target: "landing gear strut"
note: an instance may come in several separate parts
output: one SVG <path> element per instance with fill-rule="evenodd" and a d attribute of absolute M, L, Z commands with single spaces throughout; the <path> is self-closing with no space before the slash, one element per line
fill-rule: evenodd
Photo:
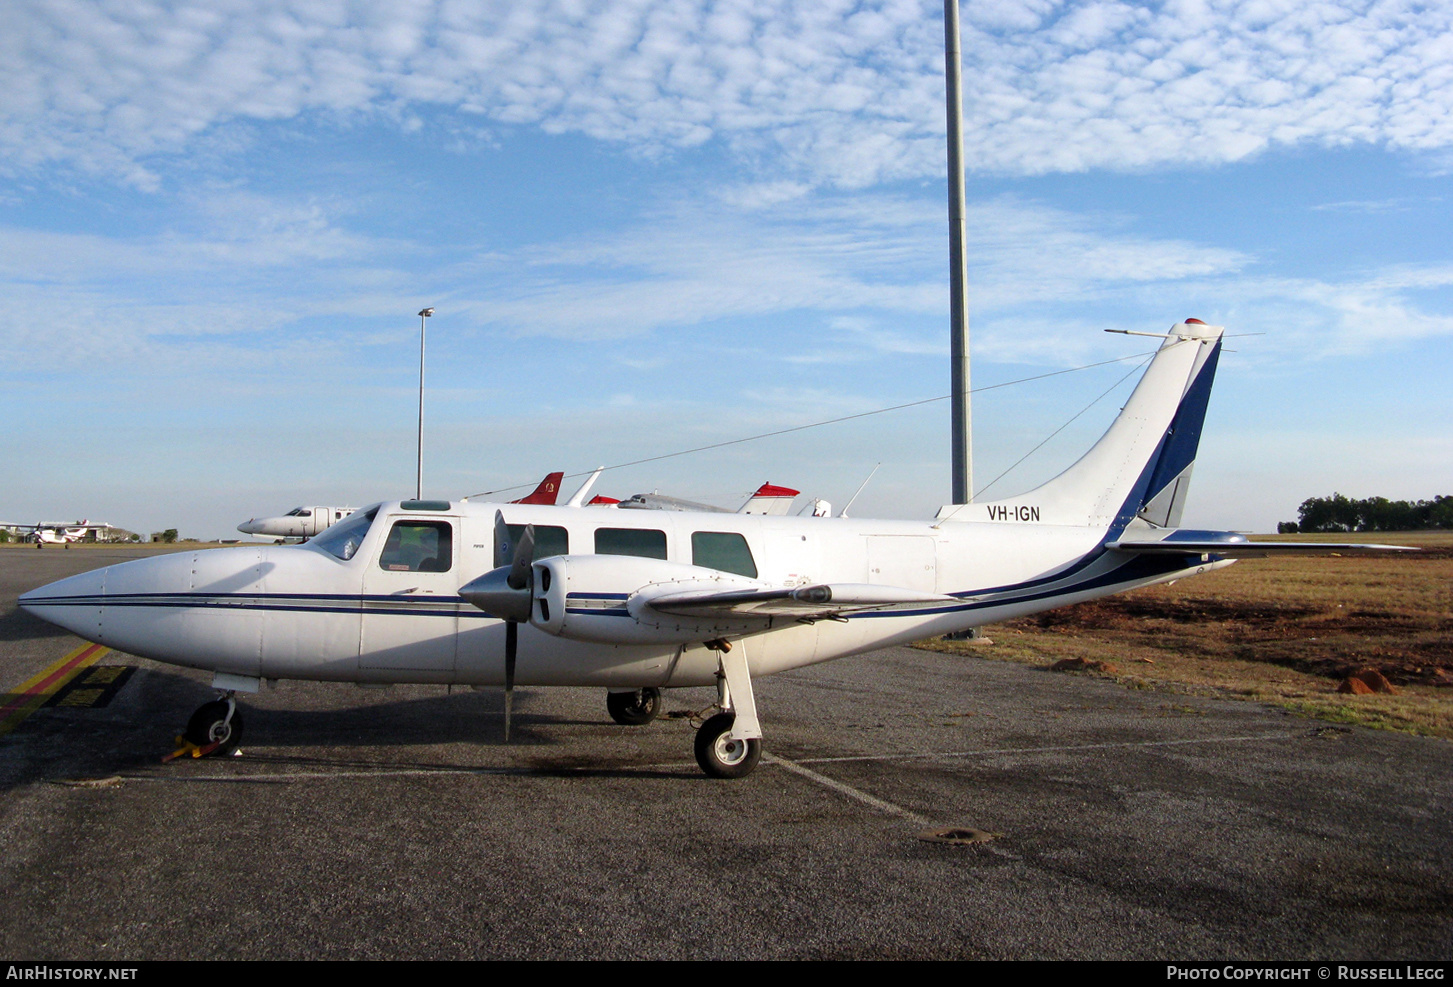
<path fill-rule="evenodd" d="M 694 747 L 698 764 L 707 775 L 718 778 L 741 778 L 752 772 L 761 756 L 761 730 L 757 715 L 743 641 L 734 655 L 731 642 L 719 639 L 707 645 L 719 653 L 718 688 L 718 705 L 722 711 L 705 721 L 697 732 Z"/>
<path fill-rule="evenodd" d="M 239 749 L 243 725 L 241 715 L 233 696 L 230 692 L 226 697 L 204 704 L 195 711 L 188 723 L 184 736 L 187 741 L 201 748 L 214 743 L 218 745 L 213 752 L 217 756 L 230 756 Z"/>
<path fill-rule="evenodd" d="M 628 692 L 610 692 L 607 696 L 607 708 L 612 719 L 618 724 L 630 726 L 638 726 L 647 724 L 656 718 L 660 710 L 661 696 L 659 689 L 648 687 Z"/>

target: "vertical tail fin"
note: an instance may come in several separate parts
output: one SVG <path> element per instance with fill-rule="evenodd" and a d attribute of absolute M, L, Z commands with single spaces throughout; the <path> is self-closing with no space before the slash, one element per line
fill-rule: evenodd
<path fill-rule="evenodd" d="M 525 497 L 510 503 L 540 505 L 555 505 L 558 496 L 559 485 L 563 477 L 563 471 L 549 473 L 541 482 L 534 491 Z"/>
<path fill-rule="evenodd" d="M 1028 493 L 1002 500 L 941 509 L 939 518 L 960 520 L 1027 521 L 1122 528 L 1137 517 L 1157 526 L 1176 526 L 1180 522 L 1221 347 L 1222 328 L 1190 320 L 1174 325 L 1123 409 L 1102 438 L 1082 458 L 1058 476 Z"/>

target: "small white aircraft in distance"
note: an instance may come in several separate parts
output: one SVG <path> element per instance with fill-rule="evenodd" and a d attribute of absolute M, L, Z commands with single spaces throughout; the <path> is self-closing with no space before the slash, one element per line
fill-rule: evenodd
<path fill-rule="evenodd" d="M 505 689 L 505 737 L 515 686 L 596 686 L 607 690 L 607 711 L 619 724 L 646 724 L 660 709 L 660 689 L 716 686 L 718 711 L 699 726 L 693 746 L 702 770 L 717 778 L 746 776 L 760 757 L 762 732 L 752 686 L 757 677 L 1202 573 L 1250 556 L 1379 550 L 1390 546 L 1251 542 L 1242 534 L 1179 527 L 1224 331 L 1189 319 L 1172 327 L 1124 408 L 1097 444 L 1058 477 L 1018 497 L 942 508 L 934 518 L 920 521 L 682 511 L 580 510 L 586 487 L 563 506 L 432 500 L 389 501 L 363 508 L 305 544 L 192 551 L 132 561 L 63 579 L 20 596 L 25 610 L 95 642 L 147 658 L 210 671 L 220 697 L 195 711 L 187 737 L 221 752 L 235 750 L 243 727 L 235 693 L 257 691 L 265 678 L 372 683 L 452 683 Z"/>
<path fill-rule="evenodd" d="M 92 524 L 87 519 L 73 522 L 39 522 L 35 524 L 15 524 L 7 523 L 0 526 L 20 530 L 29 530 L 24 538 L 40 547 L 46 544 L 69 544 L 83 541 L 90 535 L 112 529 L 112 525 L 105 523 Z"/>
<path fill-rule="evenodd" d="M 252 518 L 236 527 L 239 532 L 281 539 L 309 539 L 354 513 L 356 509 L 349 507 L 299 506 L 281 516 Z M 564 471 L 548 475 L 529 496 L 513 503 L 542 503 L 553 504 L 558 494 L 559 484 Z"/>

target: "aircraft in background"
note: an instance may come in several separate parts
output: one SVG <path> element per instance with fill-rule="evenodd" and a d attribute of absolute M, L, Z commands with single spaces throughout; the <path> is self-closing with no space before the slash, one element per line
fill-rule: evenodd
<path fill-rule="evenodd" d="M 277 539 L 306 539 L 311 538 L 354 513 L 355 509 L 348 507 L 316 506 L 299 506 L 283 515 L 251 519 L 236 526 L 239 532 L 270 537 Z"/>
<path fill-rule="evenodd" d="M 111 530 L 112 526 L 106 523 L 91 524 L 87 518 L 79 521 L 66 523 L 58 522 L 41 522 L 33 524 L 2 523 L 0 527 L 27 532 L 22 537 L 40 547 L 46 544 L 68 544 L 84 541 L 89 537 L 94 541 L 100 532 Z"/>
<path fill-rule="evenodd" d="M 615 502 L 615 506 L 624 509 L 660 510 L 705 513 L 734 513 L 724 508 L 653 492 L 636 494 L 623 501 Z M 769 482 L 762 485 L 735 513 L 780 516 L 787 514 L 795 497 L 801 492 L 788 488 L 774 485 Z"/>
<path fill-rule="evenodd" d="M 96 642 L 149 659 L 210 671 L 219 696 L 193 713 L 186 735 L 205 751 L 235 750 L 243 727 L 235 693 L 257 692 L 264 679 L 503 686 L 507 739 L 515 686 L 595 686 L 607 691 L 607 711 L 619 724 L 642 725 L 658 715 L 661 689 L 715 687 L 717 701 L 702 714 L 694 745 L 697 762 L 712 777 L 742 777 L 760 757 L 762 732 L 752 684 L 760 676 L 995 622 L 1217 569 L 1244 557 L 1384 550 L 1392 547 L 1251 541 L 1239 533 L 1180 527 L 1224 330 L 1190 319 L 1173 326 L 1118 416 L 1098 443 L 1059 476 L 1029 492 L 1001 500 L 945 506 L 931 519 L 914 521 L 691 510 L 584 510 L 583 499 L 599 470 L 566 505 L 433 500 L 390 501 L 362 508 L 302 546 L 261 546 L 185 552 L 133 561 L 63 579 L 19 596 L 24 610 Z"/>
<path fill-rule="evenodd" d="M 354 513 L 356 509 L 349 507 L 299 506 L 281 516 L 253 518 L 237 526 L 237 530 L 243 533 L 265 536 L 281 540 L 291 539 L 308 540 Z M 549 474 L 530 495 L 512 503 L 543 504 L 554 504 L 563 475 L 563 471 Z"/>

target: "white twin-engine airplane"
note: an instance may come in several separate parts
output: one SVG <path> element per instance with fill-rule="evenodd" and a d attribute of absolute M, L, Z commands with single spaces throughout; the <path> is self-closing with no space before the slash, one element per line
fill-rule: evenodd
<path fill-rule="evenodd" d="M 224 752 L 236 749 L 242 726 L 234 693 L 258 691 L 263 678 L 377 683 L 455 683 L 506 689 L 506 738 L 514 686 L 602 686 L 616 722 L 642 725 L 657 715 L 661 688 L 716 686 L 718 711 L 698 728 L 694 752 L 704 772 L 717 777 L 746 776 L 758 761 L 762 732 L 751 685 L 757 677 L 1205 572 L 1246 556 L 1352 550 L 1371 547 L 1249 542 L 1242 534 L 1178 528 L 1221 344 L 1222 329 L 1191 320 L 1174 326 L 1119 416 L 1089 453 L 1052 481 L 1010 500 L 944 507 L 931 522 L 657 510 L 603 511 L 551 505 L 432 501 L 385 502 L 358 511 L 305 544 L 185 552 L 127 562 L 52 583 L 19 597 L 24 609 L 90 640 L 146 658 L 211 671 L 220 696 L 193 715 L 187 738 Z"/>

